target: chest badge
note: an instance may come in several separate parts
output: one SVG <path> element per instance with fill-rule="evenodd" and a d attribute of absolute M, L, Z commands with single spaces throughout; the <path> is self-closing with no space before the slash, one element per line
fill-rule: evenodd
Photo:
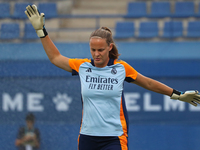
<path fill-rule="evenodd" d="M 116 68 L 112 68 L 111 73 L 113 74 L 117 74 L 117 72 Z"/>

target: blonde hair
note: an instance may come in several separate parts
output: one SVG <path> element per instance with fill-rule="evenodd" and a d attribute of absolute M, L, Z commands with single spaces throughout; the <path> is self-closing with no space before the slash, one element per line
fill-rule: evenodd
<path fill-rule="evenodd" d="M 93 34 L 90 35 L 90 39 L 93 37 L 98 37 L 104 39 L 106 39 L 106 44 L 107 42 L 108 46 L 112 43 L 113 44 L 113 48 L 112 49 L 109 53 L 109 58 L 115 59 L 119 59 L 118 58 L 120 54 L 119 55 L 118 50 L 115 44 L 113 39 L 111 30 L 109 28 L 105 27 L 102 27 L 98 29 L 91 33 Z"/>

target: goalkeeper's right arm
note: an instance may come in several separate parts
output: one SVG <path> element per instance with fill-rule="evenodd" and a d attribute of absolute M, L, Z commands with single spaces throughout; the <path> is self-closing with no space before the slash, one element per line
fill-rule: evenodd
<path fill-rule="evenodd" d="M 38 36 L 38 37 L 43 38 L 47 36 L 48 34 L 45 28 L 45 19 L 44 15 L 45 17 L 44 13 L 42 13 L 40 14 L 38 10 L 36 5 L 28 5 L 26 8 L 25 14 L 26 14 L 34 28 L 35 29 Z"/>
<path fill-rule="evenodd" d="M 67 71 L 72 72 L 72 70 L 69 65 L 69 58 L 62 55 L 61 55 L 59 51 L 48 35 L 48 34 L 45 28 L 45 14 L 43 13 L 39 13 L 39 12 L 36 5 L 28 5 L 26 8 L 25 14 L 26 14 L 32 25 L 36 31 L 37 34 L 40 38 L 43 45 L 45 51 L 50 61 L 55 65 Z"/>

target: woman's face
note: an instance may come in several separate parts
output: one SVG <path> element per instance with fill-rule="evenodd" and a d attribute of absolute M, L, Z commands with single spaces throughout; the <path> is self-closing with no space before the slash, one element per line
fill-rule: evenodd
<path fill-rule="evenodd" d="M 26 120 L 26 122 L 28 129 L 32 129 L 34 125 L 34 121 L 30 120 Z"/>
<path fill-rule="evenodd" d="M 103 39 L 99 37 L 92 37 L 90 40 L 90 51 L 94 61 L 95 66 L 98 67 L 102 68 L 103 67 L 107 66 L 107 64 L 109 60 L 109 51 L 112 50 L 113 45 L 112 44 L 108 45 L 106 42 L 106 39 Z"/>

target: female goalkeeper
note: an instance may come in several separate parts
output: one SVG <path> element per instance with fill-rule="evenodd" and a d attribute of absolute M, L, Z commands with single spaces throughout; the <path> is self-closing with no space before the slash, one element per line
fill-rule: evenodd
<path fill-rule="evenodd" d="M 123 93 L 123 85 L 124 81 L 136 84 L 146 89 L 169 96 L 173 99 L 177 99 L 191 104 L 195 106 L 200 102 L 200 96 L 197 91 L 187 91 L 183 93 L 173 89 L 157 81 L 144 76 L 139 73 L 132 67 L 124 61 L 118 59 L 119 54 L 112 37 L 111 31 L 106 27 L 99 28 L 91 34 L 89 41 L 92 59 L 74 59 L 62 56 L 50 38 L 44 26 L 44 13 L 39 13 L 35 5 L 29 6 L 26 9 L 25 13 L 35 29 L 37 34 L 40 38 L 46 53 L 50 61 L 55 65 L 69 72 L 72 72 L 72 75 L 80 75 L 82 100 L 83 106 L 82 121 L 78 143 L 79 150 L 128 150 L 128 118 Z"/>

